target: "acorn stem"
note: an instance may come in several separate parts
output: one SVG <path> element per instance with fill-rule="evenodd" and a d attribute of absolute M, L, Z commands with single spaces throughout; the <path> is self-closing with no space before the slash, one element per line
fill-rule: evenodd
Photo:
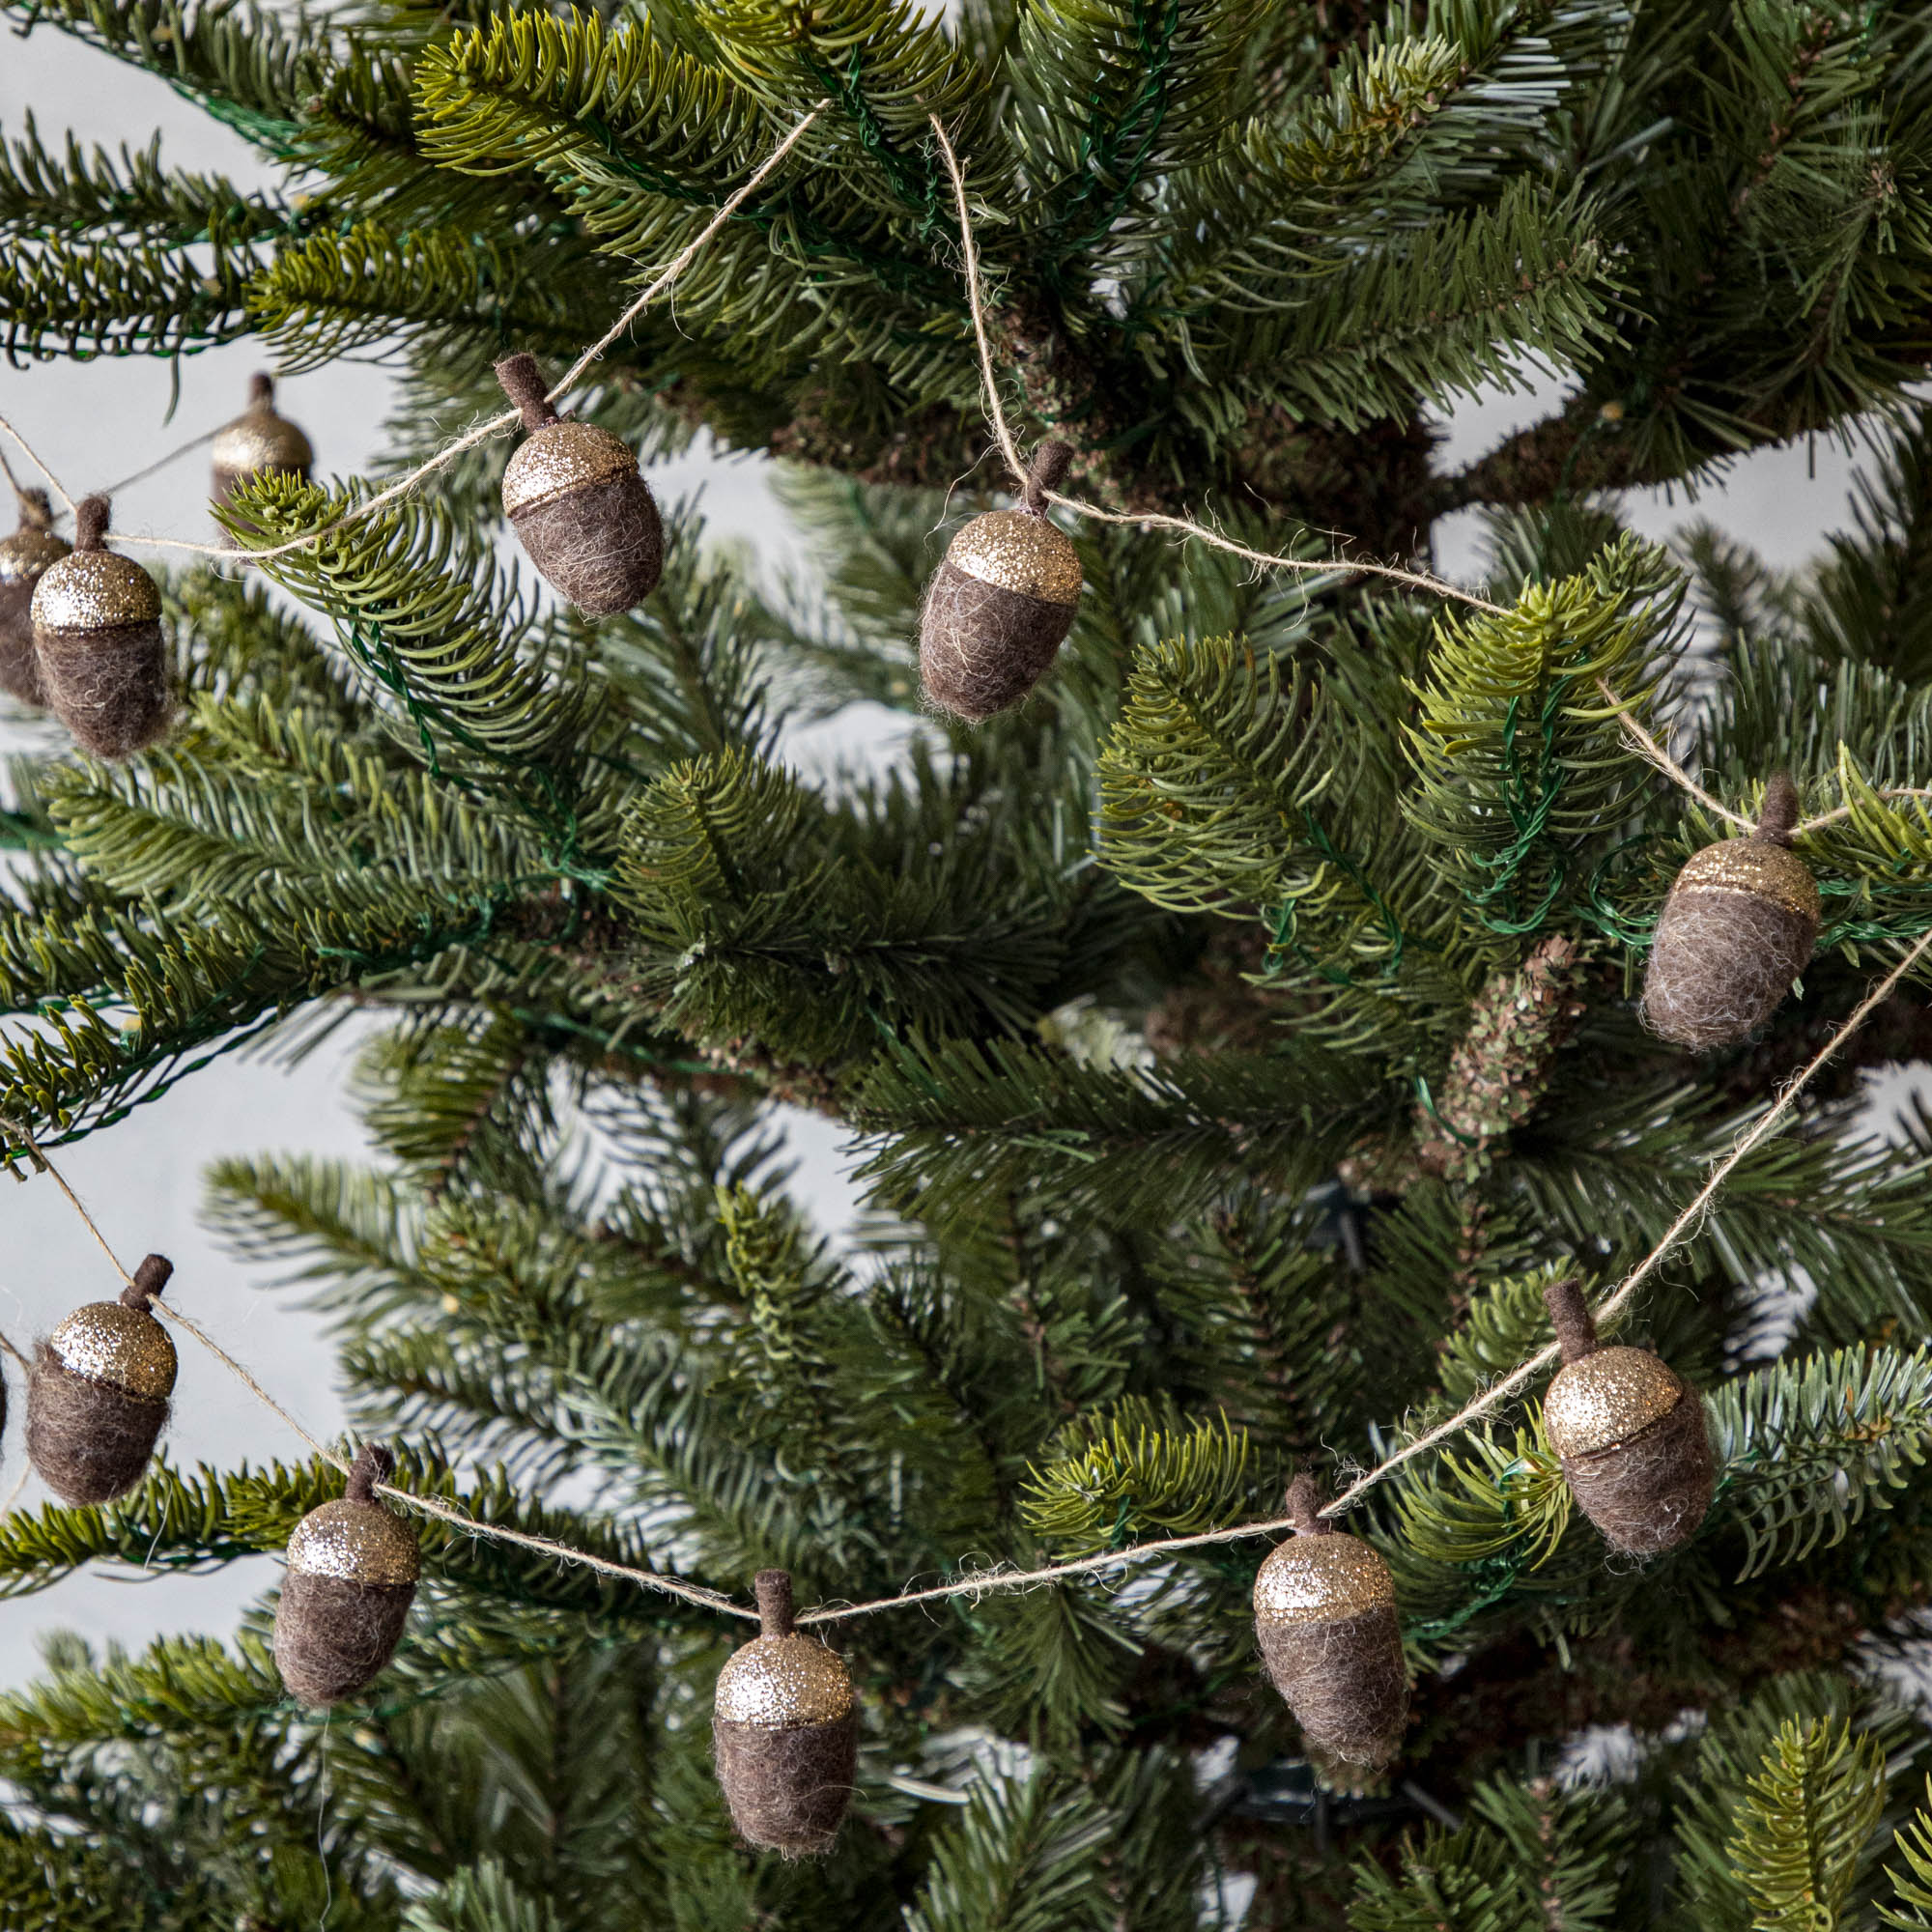
<path fill-rule="evenodd" d="M 171 1262 L 158 1254 L 149 1254 L 138 1266 L 132 1281 L 123 1292 L 120 1297 L 123 1304 L 145 1312 L 152 1297 L 159 1294 L 174 1272 Z"/>
<path fill-rule="evenodd" d="M 557 412 L 548 400 L 546 384 L 534 357 L 524 352 L 503 358 L 495 364 L 495 372 L 502 388 L 521 412 L 525 429 L 532 432 L 558 420 Z"/>
<path fill-rule="evenodd" d="M 1576 1362 L 1595 1353 L 1600 1347 L 1595 1321 L 1590 1312 L 1578 1277 L 1569 1276 L 1546 1286 L 1544 1293 L 1556 1333 L 1565 1365 Z"/>
<path fill-rule="evenodd" d="M 1074 452 L 1068 443 L 1049 438 L 1037 446 L 1030 466 L 1024 488 L 1024 504 L 1027 511 L 1036 516 L 1044 515 L 1047 506 L 1046 493 L 1057 490 L 1065 477 Z"/>
<path fill-rule="evenodd" d="M 1767 781 L 1759 822 L 1752 836 L 1757 841 L 1789 847 L 1799 816 L 1801 802 L 1797 786 L 1788 773 L 1778 772 Z"/>
<path fill-rule="evenodd" d="M 50 497 L 44 489 L 15 488 L 19 530 L 46 532 L 51 529 L 53 519 Z"/>
<path fill-rule="evenodd" d="M 75 531 L 74 550 L 78 552 L 91 552 L 102 549 L 110 519 L 110 503 L 107 496 L 92 495 L 81 499 L 74 507 Z"/>
<path fill-rule="evenodd" d="M 274 395 L 274 380 L 268 372 L 258 372 L 251 377 L 248 389 L 248 402 L 251 409 L 269 409 L 272 407 Z"/>
<path fill-rule="evenodd" d="M 345 1485 L 345 1497 L 359 1502 L 373 1502 L 375 1485 L 387 1480 L 394 1467 L 394 1458 L 387 1446 L 375 1442 L 365 1442 L 358 1447 Z"/>
<path fill-rule="evenodd" d="M 1334 1525 L 1319 1512 L 1326 1499 L 1324 1486 L 1312 1472 L 1302 1471 L 1293 1478 L 1287 1492 L 1287 1511 L 1297 1536 L 1315 1536 L 1334 1534 Z"/>
<path fill-rule="evenodd" d="M 788 1572 L 778 1569 L 757 1572 L 753 1582 L 759 1610 L 762 1635 L 766 1637 L 781 1637 L 790 1635 L 794 1630 L 792 1582 Z"/>

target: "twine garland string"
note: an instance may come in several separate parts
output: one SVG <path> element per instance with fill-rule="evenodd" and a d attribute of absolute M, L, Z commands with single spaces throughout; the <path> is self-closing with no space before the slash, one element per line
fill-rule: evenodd
<path fill-rule="evenodd" d="M 1039 492 L 1045 500 L 1087 520 L 1120 526 L 1168 529 L 1266 569 L 1315 575 L 1373 575 L 1495 615 L 1508 614 L 1505 608 L 1430 574 L 1384 563 L 1348 558 L 1318 561 L 1253 550 L 1189 519 L 1158 513 L 1116 512 L 1050 489 Z M 952 184 L 964 262 L 966 289 L 980 366 L 983 398 L 990 424 L 1018 487 L 1027 490 L 1029 474 L 1004 412 L 984 316 L 977 244 L 969 213 L 963 170 L 938 116 L 928 117 Z"/>
<path fill-rule="evenodd" d="M 1628 746 L 1715 815 L 1747 835 L 1756 830 L 1756 821 L 1722 805 L 1686 771 L 1623 704 L 1605 678 L 1597 678 L 1598 689 L 1613 708 L 1624 729 Z M 1843 805 L 1794 825 L 1790 835 L 1795 839 L 1850 817 L 1855 808 Z M 1874 795 L 1881 799 L 1932 798 L 1932 787 L 1901 786 L 1881 788 Z"/>
<path fill-rule="evenodd" d="M 468 449 L 520 423 L 520 412 L 513 408 L 462 435 L 391 485 L 315 530 L 276 545 L 242 552 L 165 537 L 115 534 L 117 547 L 162 550 L 209 557 L 227 563 L 265 561 L 306 549 L 413 492 L 420 483 Z M 722 205 L 713 218 L 649 285 L 599 339 L 588 347 L 547 393 L 553 403 L 570 389 L 659 295 L 671 288 L 705 246 L 780 164 L 831 102 L 823 100 L 809 111 L 739 188 Z M 41 470 L 70 512 L 75 502 L 17 429 L 2 415 L 0 427 Z"/>
<path fill-rule="evenodd" d="M 1787 1083 L 1757 1122 L 1743 1133 L 1654 1247 L 1592 1312 L 1600 1325 L 1610 1322 L 1692 1230 L 1735 1169 L 1786 1121 L 1804 1089 L 1932 946 L 1929 929 L 1867 995 L 1807 1064 Z M 900 1607 L 1038 1586 L 1178 1553 L 1284 1532 L 1297 1526 L 1293 1516 L 1278 1516 L 1207 1532 L 1163 1539 L 1029 1571 L 983 1569 L 952 1582 L 853 1605 L 824 1605 L 797 1616 L 798 1626 L 839 1622 Z M 377 1493 L 478 1537 L 508 1543 L 753 1622 L 759 1614 L 722 1593 L 674 1575 L 613 1562 L 554 1540 L 478 1520 L 451 1505 L 384 1482 Z M 1319 1512 L 1323 1517 L 1338 1516 L 1396 1470 L 1460 1433 L 1557 1361 L 1561 1350 L 1553 1342 L 1476 1395 L 1456 1413 L 1421 1434 L 1352 1481 Z M 248 1371 L 196 1322 L 156 1296 L 149 1302 L 154 1311 L 193 1336 L 319 1457 L 346 1474 L 349 1463 L 307 1431 Z M 39 1168 L 50 1175 L 124 1282 L 133 1282 L 75 1191 L 23 1125 L 2 1119 Z"/>

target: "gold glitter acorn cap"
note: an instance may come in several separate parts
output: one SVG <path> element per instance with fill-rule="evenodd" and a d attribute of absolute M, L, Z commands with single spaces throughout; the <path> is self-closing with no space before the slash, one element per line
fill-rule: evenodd
<path fill-rule="evenodd" d="M 787 1572 L 775 1570 L 759 1572 L 753 1581 L 763 1628 L 761 1635 L 735 1651 L 721 1670 L 716 1688 L 715 1712 L 719 1719 L 775 1729 L 792 1729 L 838 1720 L 851 1715 L 855 1702 L 853 1686 L 842 1660 L 824 1643 L 793 1631 L 791 1580 Z"/>
<path fill-rule="evenodd" d="M 375 1499 L 361 1500 L 347 1496 L 319 1506 L 304 1516 L 288 1541 L 287 1559 L 290 1570 L 298 1574 L 371 1585 L 393 1586 L 415 1583 L 420 1574 L 420 1553 L 415 1534 L 402 1519 Z"/>
<path fill-rule="evenodd" d="M 31 605 L 31 620 L 36 629 L 57 632 L 111 629 L 157 621 L 161 611 L 160 593 L 153 579 L 137 564 L 102 548 L 110 510 L 105 497 L 84 497 L 75 507 L 76 538 L 72 552 L 49 565 L 37 582 Z"/>
<path fill-rule="evenodd" d="M 1751 837 L 1723 840 L 1699 850 L 1685 863 L 1671 889 L 1671 897 L 1722 892 L 1747 894 L 1775 902 L 1814 926 L 1821 918 L 1821 902 L 1816 881 L 1803 860 L 1783 844 Z"/>
<path fill-rule="evenodd" d="M 18 527 L 14 533 L 0 539 L 0 589 L 31 584 L 51 563 L 70 554 L 71 546 L 51 530 L 51 504 L 45 491 L 17 489 Z"/>
<path fill-rule="evenodd" d="M 947 552 L 947 560 L 962 572 L 986 583 L 1024 594 L 1053 605 L 1076 605 L 1084 582 L 1078 554 L 1070 539 L 1045 517 L 1023 510 L 1000 510 L 977 516 L 958 531 Z"/>
<path fill-rule="evenodd" d="M 1607 1346 L 1561 1368 L 1550 1383 L 1544 1404 L 1544 1428 L 1552 1448 L 1562 1457 L 1588 1454 L 1619 1445 L 1672 1411 L 1687 1393 L 1686 1385 L 1660 1357 L 1642 1349 Z"/>
<path fill-rule="evenodd" d="M 1373 1547 L 1350 1534 L 1333 1533 L 1299 1534 L 1276 1548 L 1260 1567 L 1254 1589 L 1254 1610 L 1259 1623 L 1277 1625 L 1332 1622 L 1394 1605 L 1394 1585 L 1386 1564 Z"/>
<path fill-rule="evenodd" d="M 71 554 L 70 547 L 63 539 L 48 531 L 25 527 L 0 540 L 0 588 L 32 582 L 52 564 Z"/>
<path fill-rule="evenodd" d="M 274 410 L 272 379 L 260 374 L 252 380 L 250 409 L 215 433 L 211 453 L 213 467 L 238 476 L 265 471 L 307 473 L 315 454 L 308 439 L 298 425 Z"/>
<path fill-rule="evenodd" d="M 735 1651 L 719 1674 L 715 1710 L 721 1719 L 771 1728 L 792 1728 L 842 1719 L 853 1710 L 854 1694 L 849 1675 L 838 1655 L 817 1639 L 795 1634 L 783 1636 L 760 1636 Z"/>
<path fill-rule="evenodd" d="M 48 1339 L 48 1347 L 61 1365 L 73 1373 L 148 1401 L 164 1401 L 171 1393 L 179 1371 L 175 1347 L 158 1321 L 144 1309 L 111 1301 L 83 1305 L 59 1323 Z"/>
<path fill-rule="evenodd" d="M 531 433 L 511 457 L 503 477 L 502 499 L 505 514 L 513 516 L 576 491 L 638 472 L 637 456 L 621 439 L 595 424 L 569 418 L 549 424 Z"/>

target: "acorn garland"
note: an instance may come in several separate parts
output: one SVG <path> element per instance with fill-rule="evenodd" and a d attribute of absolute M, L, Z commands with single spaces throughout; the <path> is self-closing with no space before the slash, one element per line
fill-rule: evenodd
<path fill-rule="evenodd" d="M 274 380 L 265 372 L 251 378 L 247 410 L 216 432 L 212 444 L 212 498 L 218 504 L 226 504 L 238 485 L 260 474 L 285 474 L 307 479 L 314 463 L 314 451 L 302 429 L 274 410 Z"/>
<path fill-rule="evenodd" d="M 509 460 L 502 482 L 502 505 L 527 556 L 548 583 L 574 606 L 591 614 L 611 614 L 636 607 L 657 586 L 662 571 L 664 543 L 661 518 L 633 450 L 616 436 L 592 423 L 560 417 L 548 399 L 542 376 L 533 357 L 517 354 L 495 365 L 500 384 L 521 412 L 527 436 Z"/>
<path fill-rule="evenodd" d="M 1269 1677 L 1284 1697 L 1311 1746 L 1363 1769 L 1378 1769 L 1397 1754 L 1406 1718 L 1407 1685 L 1391 1575 L 1380 1554 L 1359 1538 L 1337 1531 L 1318 1513 L 1325 1499 L 1319 1481 L 1306 1471 L 1295 1478 L 1288 1492 L 1288 1513 L 1296 1527 L 1294 1537 L 1275 1548 L 1262 1565 L 1253 1587 L 1256 1633 Z"/>
<path fill-rule="evenodd" d="M 753 1578 L 762 1634 L 734 1652 L 719 1674 L 714 1710 L 714 1740 L 718 1776 L 735 1827 L 750 1843 L 793 1857 L 829 1851 L 851 1800 L 856 1765 L 858 1719 L 853 1686 L 842 1661 L 822 1642 L 794 1631 L 791 1578 L 783 1570 L 766 1570 Z"/>
<path fill-rule="evenodd" d="M 142 1476 L 167 1418 L 179 1362 L 171 1339 L 148 1308 L 173 1272 L 164 1257 L 149 1255 L 118 1301 L 87 1304 L 71 1314 L 37 1350 L 27 1387 L 27 1451 L 34 1471 L 61 1500 L 71 1505 L 102 1504 L 128 1492 Z"/>
<path fill-rule="evenodd" d="M 305 1704 L 325 1709 L 360 1692 L 387 1666 L 399 1642 L 415 1592 L 421 1565 L 417 1539 L 410 1524 L 377 1499 L 373 1490 L 393 1471 L 393 1457 L 384 1446 L 366 1442 L 356 1451 L 342 1499 L 323 1504 L 303 1517 L 287 1544 L 287 1570 L 275 1618 L 272 1652 L 286 1687 Z"/>
<path fill-rule="evenodd" d="M 1701 1052 L 1741 1042 L 1771 1017 L 1811 957 L 1822 913 L 1818 889 L 1810 870 L 1789 847 L 1800 809 L 1797 788 L 1788 775 L 1778 774 L 1767 783 L 1759 824 L 1750 836 L 1719 841 L 1693 854 L 1678 872 L 1659 920 L 1640 1006 L 1645 1024 L 1668 1041 Z"/>
<path fill-rule="evenodd" d="M 12 536 L 0 540 L 0 688 L 25 703 L 41 707 L 45 703 L 34 645 L 31 607 L 35 587 L 49 565 L 70 554 L 71 545 L 53 532 L 51 503 L 44 490 L 18 491 L 18 527 Z"/>
<path fill-rule="evenodd" d="M 1073 451 L 1065 441 L 1042 441 L 1029 470 L 1022 509 L 990 512 L 974 518 L 956 533 L 931 581 L 922 611 L 920 660 L 923 689 L 933 705 L 975 724 L 1022 703 L 1041 679 L 1070 629 L 1083 583 L 1079 555 L 1070 539 L 1046 518 L 1046 494 L 1063 481 Z"/>
<path fill-rule="evenodd" d="M 39 675 L 46 701 L 82 749 L 104 759 L 125 759 L 157 741 L 166 732 L 170 712 L 158 586 L 143 568 L 103 547 L 109 521 L 108 498 L 93 495 L 75 507 L 76 535 L 72 553 L 46 565 L 32 593 L 31 613 Z"/>
<path fill-rule="evenodd" d="M 1614 1548 L 1641 1558 L 1661 1554 L 1686 1543 L 1703 1520 L 1714 1495 L 1715 1474 L 1703 1403 L 1658 1356 L 1642 1349 L 1601 1345 L 1578 1280 L 1571 1278 L 1549 1284 L 1545 1293 L 1564 1359 L 1544 1399 L 1543 1426 L 1577 1502 Z"/>

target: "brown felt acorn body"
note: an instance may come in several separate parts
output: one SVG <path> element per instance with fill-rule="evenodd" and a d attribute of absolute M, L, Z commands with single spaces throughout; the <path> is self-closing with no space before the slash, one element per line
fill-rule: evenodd
<path fill-rule="evenodd" d="M 1046 518 L 1046 495 L 1062 481 L 1073 452 L 1065 442 L 1047 440 L 1037 451 L 1026 484 L 1024 508 L 990 512 L 975 518 L 957 532 L 932 579 L 922 612 L 920 662 L 924 690 L 933 705 L 975 724 L 1022 702 L 1044 674 L 1070 629 L 1083 582 L 1078 554 L 1069 538 Z"/>
<path fill-rule="evenodd" d="M 1289 1489 L 1289 1513 L 1296 1526 L 1295 1535 L 1269 1554 L 1257 1576 L 1254 1592 L 1256 1632 L 1269 1676 L 1291 1708 L 1310 1745 L 1353 1764 L 1376 1770 L 1393 1758 L 1399 1747 L 1406 1715 L 1407 1690 L 1392 1577 L 1378 1551 L 1357 1537 L 1335 1531 L 1319 1514 L 1323 1498 L 1318 1480 L 1304 1471 Z"/>
<path fill-rule="evenodd" d="M 590 614 L 610 614 L 634 608 L 657 586 L 663 567 L 663 530 L 658 509 L 631 448 L 611 433 L 582 420 L 560 418 L 546 397 L 544 381 L 532 356 L 518 354 L 495 365 L 499 383 L 521 411 L 527 436 L 509 460 L 502 482 L 502 504 L 526 554 L 546 581 L 573 605 Z"/>
<path fill-rule="evenodd" d="M 374 1496 L 374 1486 L 390 1475 L 394 1460 L 381 1444 L 364 1444 L 357 1452 L 341 1499 L 312 1509 L 298 1525 L 287 1546 L 288 1567 L 276 1614 L 273 1643 L 276 1664 L 287 1688 L 306 1704 L 326 1708 L 362 1691 L 387 1665 L 402 1635 L 421 1568 L 417 1540 L 410 1525 Z"/>
<path fill-rule="evenodd" d="M 1642 1349 L 1601 1346 L 1578 1282 L 1568 1278 L 1545 1289 L 1565 1362 L 1550 1384 L 1544 1402 L 1544 1428 L 1577 1503 L 1612 1546 L 1628 1554 L 1649 1558 L 1688 1542 L 1706 1515 L 1714 1492 L 1715 1475 L 1703 1403 L 1659 1357 Z"/>
<path fill-rule="evenodd" d="M 251 379 L 248 410 L 218 431 L 212 443 L 212 497 L 216 503 L 226 504 L 238 483 L 259 474 L 287 474 L 307 478 L 315 459 L 312 447 L 302 429 L 275 411 L 273 379 L 262 372 Z"/>
<path fill-rule="evenodd" d="M 51 505 L 45 491 L 20 490 L 18 496 L 18 527 L 14 534 L 0 541 L 0 688 L 22 702 L 44 705 L 34 643 L 31 608 L 35 586 L 49 566 L 70 554 L 70 545 L 53 533 Z"/>
<path fill-rule="evenodd" d="M 34 1470 L 55 1494 L 71 1505 L 102 1504 L 127 1492 L 143 1475 L 167 1416 L 179 1362 L 172 1342 L 147 1306 L 173 1272 L 164 1257 L 149 1255 L 119 1301 L 87 1304 L 67 1318 L 38 1349 L 28 1383 L 27 1450 Z"/>
<path fill-rule="evenodd" d="M 824 1643 L 794 1631 L 790 1575 L 775 1570 L 759 1572 L 753 1581 L 761 1617 L 761 1635 L 734 1652 L 719 1675 L 714 1715 L 714 1740 L 719 1778 L 737 1830 L 752 1844 L 794 1857 L 829 1850 L 850 1803 L 855 1774 L 858 1725 L 853 1687 L 843 1662 Z"/>
<path fill-rule="evenodd" d="M 110 511 L 106 497 L 85 497 L 75 509 L 76 536 L 72 553 L 47 566 L 34 588 L 31 610 L 39 677 L 47 702 L 82 749 L 100 758 L 125 759 L 157 741 L 168 727 L 169 705 L 159 590 L 140 565 L 104 548 Z"/>
<path fill-rule="evenodd" d="M 1820 922 L 1820 897 L 1813 875 L 1789 846 L 1799 809 L 1798 792 L 1789 777 L 1779 773 L 1767 783 L 1760 823 L 1750 837 L 1721 840 L 1693 854 L 1679 871 L 1660 917 L 1645 980 L 1641 1015 L 1652 1030 L 1674 1043 L 1704 1052 L 1742 1041 L 1768 1020 L 1810 959 Z"/>

